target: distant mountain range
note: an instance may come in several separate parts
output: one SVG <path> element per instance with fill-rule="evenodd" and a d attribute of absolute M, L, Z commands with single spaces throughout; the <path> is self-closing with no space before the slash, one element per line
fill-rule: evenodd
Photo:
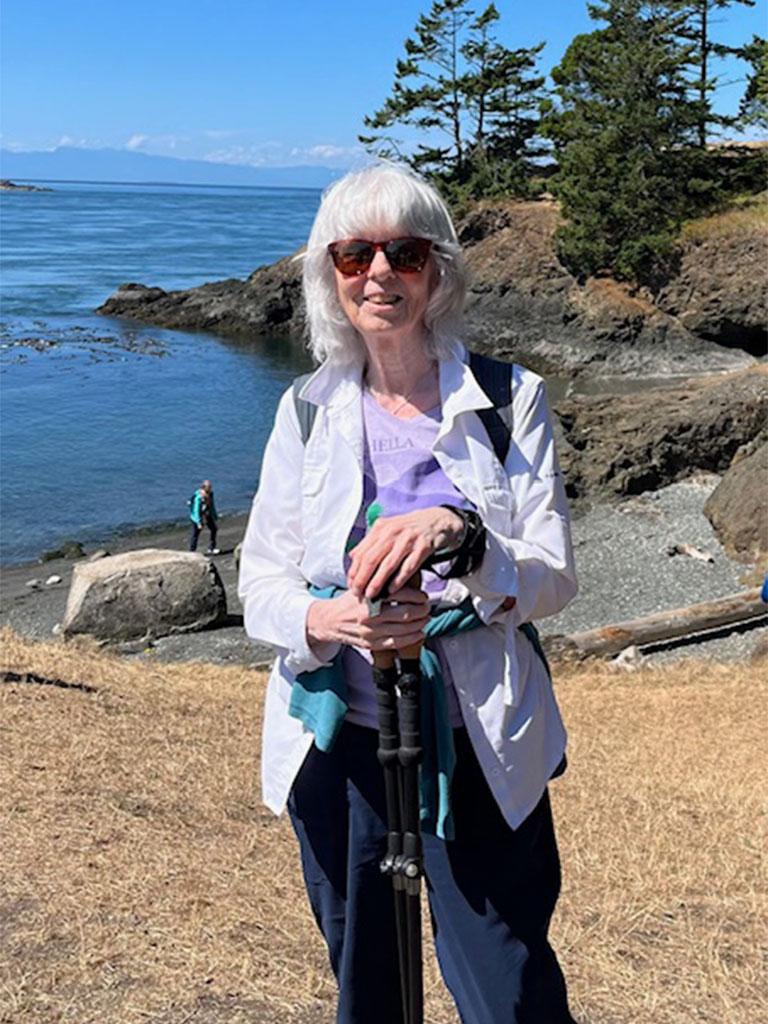
<path fill-rule="evenodd" d="M 31 151 L 19 152 L 0 149 L 0 176 L 16 182 L 68 180 L 141 183 L 159 183 L 277 187 L 324 188 L 345 172 L 345 168 L 337 169 L 320 166 L 258 167 L 158 156 L 124 150 L 59 147 L 51 151 Z"/>

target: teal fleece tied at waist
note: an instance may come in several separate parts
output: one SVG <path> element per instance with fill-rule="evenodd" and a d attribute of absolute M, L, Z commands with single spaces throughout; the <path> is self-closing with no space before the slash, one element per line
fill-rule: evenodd
<path fill-rule="evenodd" d="M 421 770 L 421 804 L 420 815 L 424 831 L 444 839 L 454 839 L 454 828 L 450 805 L 450 790 L 456 758 L 441 667 L 437 654 L 425 644 L 419 656 L 423 679 L 421 696 L 423 760 Z M 289 714 L 303 723 L 314 735 L 315 746 L 323 752 L 330 753 L 348 710 L 347 687 L 342 661 L 343 646 L 330 665 L 297 675 L 292 688 Z M 427 640 L 454 635 L 484 626 L 468 597 L 462 604 L 433 616 L 425 629 Z M 524 623 L 519 627 L 530 641 L 549 674 L 549 667 L 535 627 L 532 623 Z M 343 587 L 318 588 L 311 587 L 310 592 L 320 599 L 328 599 L 345 592 Z M 565 760 L 554 774 L 564 770 Z"/>
<path fill-rule="evenodd" d="M 420 662 L 423 679 L 421 694 L 423 760 L 421 770 L 421 819 L 424 830 L 443 839 L 452 839 L 454 834 L 450 805 L 450 788 L 456 759 L 442 672 L 437 654 L 425 644 L 421 649 Z M 289 714 L 303 723 L 314 735 L 314 742 L 318 749 L 326 753 L 331 750 L 348 709 L 347 686 L 342 662 L 343 646 L 330 665 L 297 675 L 292 688 Z M 485 625 L 475 612 L 470 600 L 466 599 L 462 604 L 433 616 L 425 628 L 427 640 L 455 635 Z M 320 599 L 332 598 L 344 592 L 340 587 L 312 588 L 310 592 Z"/>

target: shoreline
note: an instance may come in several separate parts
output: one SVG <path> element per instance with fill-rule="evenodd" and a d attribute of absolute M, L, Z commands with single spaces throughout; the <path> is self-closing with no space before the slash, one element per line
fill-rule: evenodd
<path fill-rule="evenodd" d="M 571 522 L 581 592 L 561 613 L 536 623 L 543 635 L 566 634 L 722 597 L 756 584 L 748 579 L 755 571 L 727 557 L 703 512 L 704 502 L 719 478 L 711 474 L 616 502 L 604 501 L 577 510 Z M 217 540 L 222 554 L 212 557 L 227 594 L 228 619 L 224 625 L 203 631 L 107 646 L 110 651 L 142 660 L 185 661 L 267 667 L 274 658 L 270 650 L 245 636 L 233 554 L 246 529 L 247 513 L 221 516 Z M 62 559 L 0 567 L 0 626 L 8 626 L 26 638 L 50 640 L 65 611 L 74 565 L 84 559 Z M 768 609 L 764 618 L 722 631 L 654 645 L 643 652 L 636 663 L 669 663 L 687 657 L 735 663 L 747 661 L 768 634 Z M 189 533 L 185 524 L 173 528 L 118 537 L 104 546 L 111 554 L 151 547 L 187 550 Z M 670 545 L 687 543 L 714 554 L 713 564 L 667 553 Z M 44 581 L 52 575 L 60 576 L 62 582 L 48 586 Z M 207 531 L 200 538 L 199 550 L 203 551 L 207 543 Z M 99 548 L 89 545 L 86 558 Z M 39 580 L 36 588 L 28 585 L 32 578 Z"/>
<path fill-rule="evenodd" d="M 168 529 L 116 537 L 104 544 L 86 545 L 86 558 L 74 559 L 59 558 L 43 562 L 28 562 L 0 567 L 0 626 L 8 626 L 21 636 L 37 640 L 51 640 L 56 626 L 63 619 L 75 564 L 83 563 L 98 550 L 108 550 L 111 555 L 146 548 L 188 550 L 189 530 L 187 524 Z M 104 645 L 107 650 L 144 660 L 155 658 L 165 661 L 196 661 L 217 664 L 238 664 L 261 668 L 269 666 L 274 656 L 268 648 L 248 638 L 243 628 L 242 611 L 237 594 L 237 577 L 233 555 L 235 546 L 243 539 L 248 513 L 221 516 L 217 537 L 221 554 L 211 557 L 224 586 L 227 600 L 228 617 L 225 624 L 208 630 L 164 636 L 149 642 L 141 641 Z M 209 534 L 204 531 L 199 540 L 198 551 L 204 552 Z M 45 581 L 52 576 L 60 576 L 61 582 L 49 585 Z M 39 581 L 37 586 L 29 586 L 32 579 Z"/>
<path fill-rule="evenodd" d="M 67 543 L 81 543 L 86 559 L 98 550 L 107 549 L 113 554 L 145 547 L 158 546 L 184 550 L 188 544 L 189 532 L 189 519 L 183 522 L 167 520 L 153 521 L 128 527 L 123 530 L 119 527 L 91 539 L 83 540 L 75 536 L 64 536 L 56 543 L 59 547 L 51 547 L 41 552 L 36 558 L 19 561 L 0 561 L 0 574 L 26 568 L 30 570 L 37 569 L 39 574 L 54 561 L 79 561 L 83 559 L 71 559 L 45 558 L 46 553 L 57 550 Z M 245 511 L 222 513 L 219 518 L 219 543 L 226 532 L 229 544 L 231 535 L 239 529 L 244 533 L 249 512 Z M 203 532 L 199 549 L 207 537 L 207 532 Z M 154 539 L 162 539 L 162 544 L 151 543 Z M 233 541 L 232 548 L 238 541 Z"/>

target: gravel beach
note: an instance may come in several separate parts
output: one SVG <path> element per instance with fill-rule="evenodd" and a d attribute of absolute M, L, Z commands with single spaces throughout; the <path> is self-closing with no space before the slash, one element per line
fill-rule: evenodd
<path fill-rule="evenodd" d="M 580 592 L 562 613 L 536 623 L 543 635 L 575 632 L 729 595 L 760 583 L 755 573 L 727 557 L 702 511 L 705 501 L 720 478 L 710 474 L 615 504 L 600 504 L 574 515 L 573 534 Z M 151 642 L 122 645 L 116 649 L 135 658 L 262 666 L 270 662 L 270 650 L 247 639 L 242 627 L 242 613 L 237 596 L 233 551 L 245 531 L 246 514 L 221 518 L 218 539 L 222 553 L 214 558 L 227 593 L 229 620 L 225 626 L 203 632 L 166 637 Z M 63 617 L 74 561 L 59 560 L 0 568 L 0 624 L 8 625 L 23 636 L 48 639 Z M 726 662 L 747 659 L 768 629 L 768 607 L 764 618 L 746 627 L 733 627 L 702 637 L 682 639 L 644 649 L 642 661 L 670 661 L 685 657 L 703 657 Z M 186 523 L 174 530 L 120 538 L 103 546 L 113 554 L 127 550 L 150 547 L 185 550 L 189 539 Z M 690 544 L 713 555 L 711 564 L 683 555 L 669 556 L 668 549 L 676 544 Z M 61 576 L 61 584 L 45 585 L 51 575 Z M 41 582 L 36 588 L 27 585 L 33 578 Z"/>
<path fill-rule="evenodd" d="M 713 474 L 682 482 L 615 504 L 600 504 L 573 519 L 572 531 L 580 590 L 575 599 L 559 614 L 538 622 L 543 634 L 572 633 L 723 597 L 760 584 L 755 572 L 727 557 L 702 509 L 720 478 Z M 738 661 L 749 657 L 760 637 L 768 633 L 768 605 L 765 617 L 746 627 L 733 627 L 694 639 L 684 638 L 647 648 L 642 652 L 645 663 L 672 661 L 687 656 L 710 658 L 719 661 Z M 711 563 L 680 554 L 671 556 L 667 551 L 678 544 L 687 544 L 714 556 Z"/>

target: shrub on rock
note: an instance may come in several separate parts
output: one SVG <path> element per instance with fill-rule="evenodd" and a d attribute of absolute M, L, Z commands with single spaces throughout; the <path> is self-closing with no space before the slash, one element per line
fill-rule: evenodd
<path fill-rule="evenodd" d="M 128 640 L 201 630 L 214 624 L 226 616 L 226 596 L 219 574 L 211 561 L 200 554 L 158 549 L 142 549 L 79 564 L 75 567 L 61 631 L 64 636 L 85 633 L 103 640 Z"/>

